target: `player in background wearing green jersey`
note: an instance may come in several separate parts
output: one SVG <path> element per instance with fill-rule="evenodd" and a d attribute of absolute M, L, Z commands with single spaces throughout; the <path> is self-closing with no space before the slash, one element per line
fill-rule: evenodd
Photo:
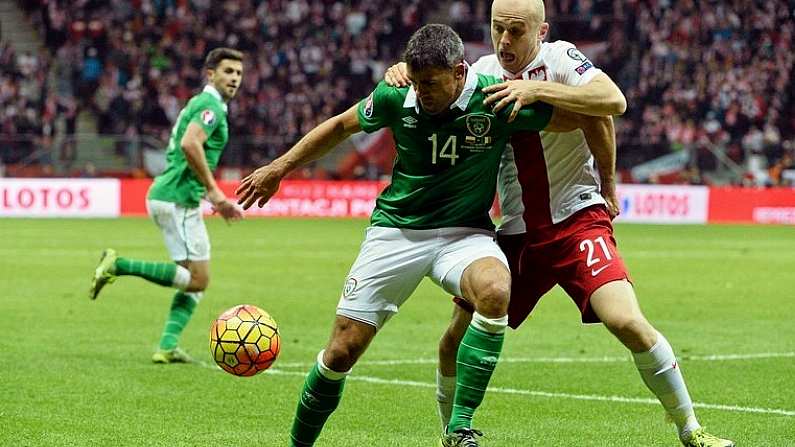
<path fill-rule="evenodd" d="M 379 330 L 395 313 L 426 275 L 448 292 L 457 291 L 473 303 L 475 311 L 458 355 L 456 410 L 440 442 L 442 446 L 477 446 L 479 433 L 471 428 L 472 415 L 481 403 L 500 354 L 507 321 L 510 276 L 505 257 L 494 241 L 493 225 L 488 213 L 494 198 L 499 161 L 511 134 L 524 130 L 572 131 L 583 117 L 538 103 L 522 109 L 510 124 L 506 114 L 497 117 L 485 106 L 483 88 L 501 81 L 496 78 L 475 74 L 463 60 L 464 46 L 457 34 L 446 25 L 425 25 L 411 37 L 404 55 L 414 88 L 396 88 L 380 83 L 370 96 L 343 113 L 320 124 L 282 156 L 243 179 L 236 193 L 245 210 L 256 203 L 262 207 L 277 190 L 282 178 L 296 168 L 322 156 L 346 138 L 359 130 L 370 132 L 389 126 L 395 139 L 397 154 L 390 185 L 378 197 L 362 247 L 344 284 L 330 340 L 306 378 L 291 431 L 291 447 L 313 446 L 326 421 L 340 402 L 345 378 Z"/>
<path fill-rule="evenodd" d="M 173 263 L 136 260 L 118 256 L 113 249 L 105 249 L 95 271 L 89 295 L 94 300 L 103 287 L 120 276 L 133 275 L 163 286 L 176 288 L 167 320 L 160 339 L 159 348 L 152 358 L 155 363 L 182 363 L 191 361 L 190 356 L 178 346 L 179 336 L 189 321 L 209 282 L 210 243 L 199 205 L 203 195 L 212 205 L 213 211 L 219 214 L 228 222 L 242 218 L 242 211 L 226 197 L 214 180 L 213 172 L 228 141 L 227 104 L 235 95 L 241 83 L 243 70 L 241 52 L 227 48 L 216 48 L 209 52 L 205 61 L 207 83 L 202 92 L 192 97 L 182 110 L 172 130 L 167 151 L 167 169 L 155 179 L 148 193 L 147 210 L 161 231 Z"/>

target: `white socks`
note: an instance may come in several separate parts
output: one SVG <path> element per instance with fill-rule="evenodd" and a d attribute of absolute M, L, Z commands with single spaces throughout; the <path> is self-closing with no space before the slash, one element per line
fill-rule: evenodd
<path fill-rule="evenodd" d="M 183 291 L 187 288 L 190 283 L 191 277 L 190 271 L 186 268 L 180 265 L 176 265 L 176 270 L 175 275 L 172 281 L 172 285 L 173 287 Z"/>
<path fill-rule="evenodd" d="M 635 363 L 645 384 L 658 398 L 666 411 L 676 424 L 681 438 L 698 429 L 700 425 L 695 417 L 691 399 L 672 348 L 663 335 L 658 332 L 656 344 L 647 352 L 633 353 Z"/>
<path fill-rule="evenodd" d="M 324 364 L 323 357 L 325 350 L 321 350 L 318 355 L 317 359 L 318 369 L 320 374 L 324 377 L 328 379 L 333 381 L 337 381 L 341 380 L 345 378 L 350 374 L 350 370 L 344 372 L 340 372 L 334 371 Z"/>
<path fill-rule="evenodd" d="M 452 411 L 454 402 L 454 398 L 456 386 L 456 376 L 443 376 L 437 368 L 436 375 L 436 382 L 437 386 L 436 395 L 438 415 L 442 424 L 442 430 L 444 431 L 451 418 Z"/>
<path fill-rule="evenodd" d="M 488 318 L 475 311 L 472 318 L 471 325 L 480 330 L 492 334 L 501 334 L 505 333 L 508 323 L 508 315 L 498 318 Z"/>

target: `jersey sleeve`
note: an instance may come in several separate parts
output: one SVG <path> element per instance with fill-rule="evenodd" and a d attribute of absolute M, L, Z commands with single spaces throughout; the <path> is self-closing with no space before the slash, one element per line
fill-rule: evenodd
<path fill-rule="evenodd" d="M 402 96 L 397 88 L 389 86 L 382 80 L 368 97 L 360 101 L 357 108 L 357 116 L 362 130 L 368 133 L 372 133 L 384 127 L 388 127 L 398 115 L 399 107 L 402 107 Z"/>
<path fill-rule="evenodd" d="M 496 115 L 502 119 L 508 129 L 513 132 L 522 131 L 539 131 L 544 129 L 548 124 L 552 116 L 553 107 L 546 103 L 540 101 L 521 108 L 513 122 L 508 123 L 507 120 L 513 107 L 510 105 L 501 109 Z"/>
<path fill-rule="evenodd" d="M 574 44 L 564 41 L 558 41 L 552 44 L 546 59 L 548 68 L 551 72 L 552 77 L 551 81 L 573 86 L 577 86 L 587 84 L 597 75 L 603 71 L 596 67 L 583 53 L 578 50 Z"/>
<path fill-rule="evenodd" d="M 224 117 L 224 112 L 216 105 L 206 101 L 199 101 L 193 108 L 190 122 L 199 125 L 204 131 L 208 139 L 219 126 Z"/>

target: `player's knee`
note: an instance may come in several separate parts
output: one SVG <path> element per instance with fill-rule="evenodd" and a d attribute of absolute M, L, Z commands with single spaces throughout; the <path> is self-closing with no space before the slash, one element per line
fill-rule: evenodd
<path fill-rule="evenodd" d="M 616 335 L 622 343 L 634 352 L 640 352 L 649 350 L 654 344 L 656 340 L 656 332 L 652 326 L 641 316 L 629 316 L 614 319 L 606 324 L 609 330 Z"/>
<path fill-rule="evenodd" d="M 324 362 L 325 366 L 332 370 L 332 371 L 341 372 L 349 371 L 355 363 L 358 356 L 356 348 L 348 344 L 338 343 L 333 343 L 325 349 Z"/>
<path fill-rule="evenodd" d="M 492 318 L 504 316 L 507 312 L 510 293 L 510 281 L 503 278 L 494 278 L 483 282 L 479 288 L 475 292 L 477 298 L 476 309 L 480 314 Z"/>
<path fill-rule="evenodd" d="M 191 276 L 191 280 L 186 290 L 188 292 L 202 292 L 208 288 L 209 282 L 209 276 L 201 274 L 195 274 Z"/>

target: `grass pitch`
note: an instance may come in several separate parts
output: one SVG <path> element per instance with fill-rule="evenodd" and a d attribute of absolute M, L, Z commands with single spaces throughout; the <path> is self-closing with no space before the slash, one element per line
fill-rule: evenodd
<path fill-rule="evenodd" d="M 110 220 L 0 220 L 0 359 L 0 446 L 72 446 L 95 445 L 153 446 L 242 445 L 285 446 L 303 375 L 326 342 L 344 278 L 358 250 L 367 221 L 251 219 L 228 227 L 216 218 L 207 219 L 213 247 L 211 285 L 185 333 L 181 344 L 205 365 L 154 365 L 149 363 L 174 292 L 128 276 L 107 287 L 95 303 L 87 300 L 88 281 L 102 248 L 113 247 L 123 256 L 154 260 L 168 260 L 159 232 L 147 219 Z M 676 350 L 701 422 L 711 431 L 738 441 L 738 446 L 795 446 L 795 282 L 795 233 L 791 227 L 749 226 L 657 226 L 621 225 L 616 230 L 619 247 L 631 271 L 646 316 L 668 338 Z M 676 446 L 677 440 L 660 407 L 645 388 L 626 351 L 601 325 L 581 326 L 576 308 L 557 287 L 543 300 L 528 322 L 507 336 L 503 357 L 474 425 L 486 433 L 482 446 Z M 438 434 L 433 387 L 435 347 L 452 311 L 448 295 L 426 280 L 393 320 L 380 333 L 351 376 L 342 402 L 321 436 L 318 446 L 434 446 Z M 252 378 L 236 378 L 209 366 L 208 333 L 211 321 L 223 310 L 239 303 L 252 303 L 269 311 L 279 323 L 284 345 L 273 370 Z"/>

